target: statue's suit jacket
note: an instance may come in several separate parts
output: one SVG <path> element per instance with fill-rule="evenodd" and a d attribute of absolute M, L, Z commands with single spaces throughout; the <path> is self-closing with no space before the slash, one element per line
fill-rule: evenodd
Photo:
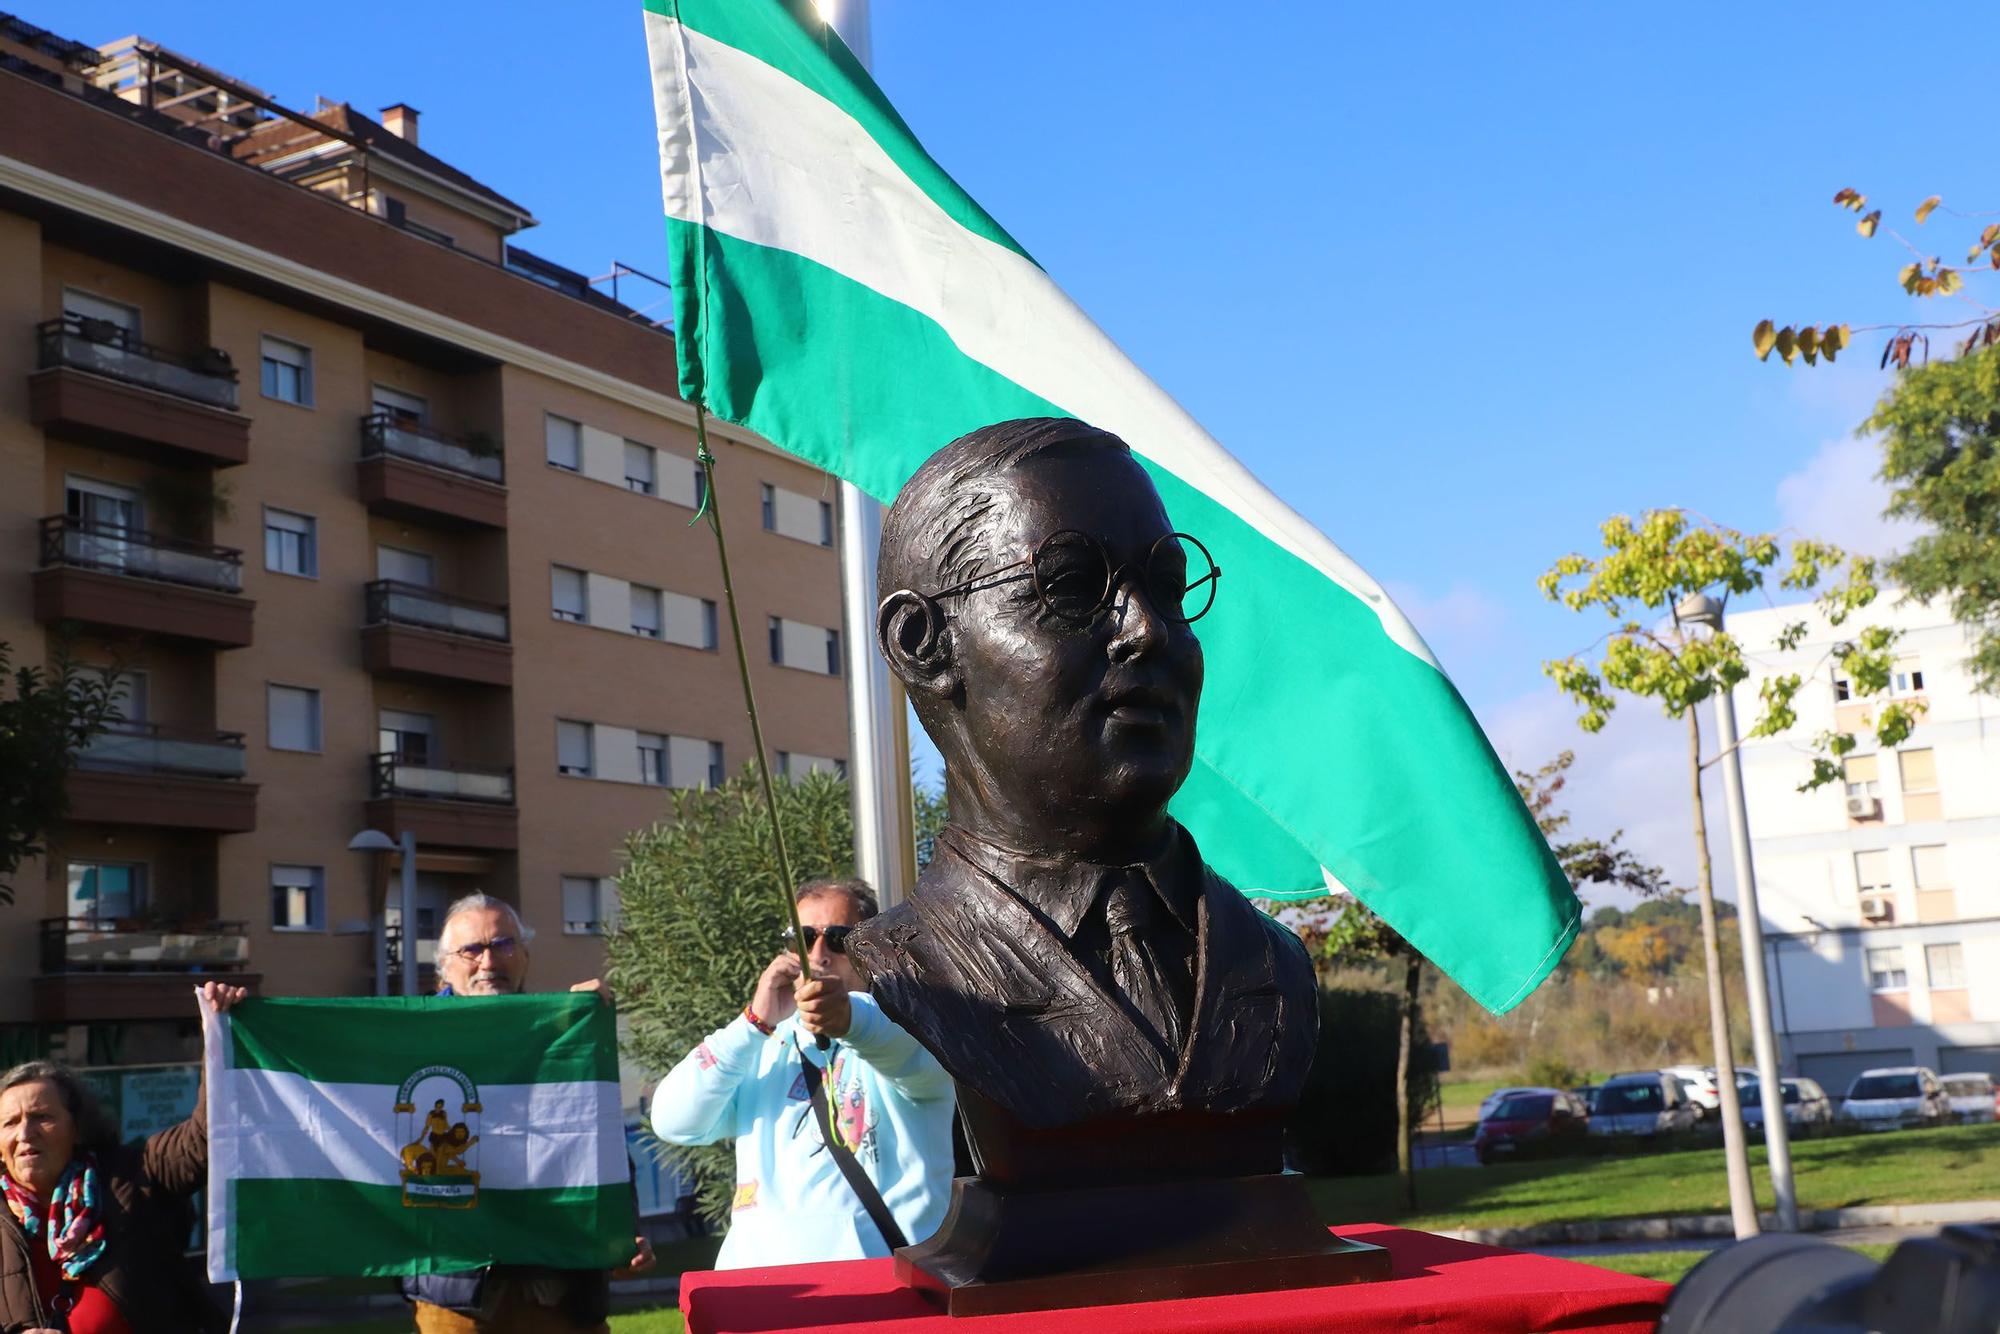
<path fill-rule="evenodd" d="M 936 854 L 907 901 L 863 925 L 849 939 L 849 951 L 869 977 L 871 993 L 885 1013 L 922 1042 L 962 1086 L 1004 1110 L 1027 1128 L 1044 1129 L 1109 1117 L 1283 1110 L 1295 1104 L 1314 1052 L 1318 1016 L 1315 972 L 1299 938 L 1266 917 L 1202 862 L 1190 836 L 1176 826 L 1178 874 L 1198 880 L 1199 904 L 1195 999 L 1186 1043 L 1176 1059 L 1168 1056 L 1105 990 L 1044 915 L 1001 878 L 1005 868 L 949 827 L 939 836 Z"/>

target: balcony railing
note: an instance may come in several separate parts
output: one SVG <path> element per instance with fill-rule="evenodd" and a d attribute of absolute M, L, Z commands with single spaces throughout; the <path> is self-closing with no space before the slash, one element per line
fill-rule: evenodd
<path fill-rule="evenodd" d="M 67 367 L 124 381 L 202 404 L 233 411 L 238 405 L 237 372 L 226 354 L 217 348 L 192 356 L 173 353 L 144 342 L 109 320 L 67 314 L 37 325 L 40 369 Z"/>
<path fill-rule="evenodd" d="M 41 971 L 45 974 L 86 971 L 206 972 L 240 970 L 250 962 L 248 924 L 240 921 L 163 922 L 73 917 L 44 919 L 41 924 Z"/>
<path fill-rule="evenodd" d="M 440 468 L 497 485 L 504 484 L 504 458 L 497 447 L 481 448 L 473 441 L 453 437 L 390 412 L 377 412 L 361 418 L 362 454 L 364 458 L 385 454 Z"/>
<path fill-rule="evenodd" d="M 419 764 L 403 760 L 391 752 L 372 756 L 373 767 L 371 797 L 377 799 L 397 797 L 467 801 L 506 805 L 514 804 L 514 778 L 512 769 L 459 765 Z"/>
<path fill-rule="evenodd" d="M 508 613 L 506 607 L 449 595 L 422 586 L 390 580 L 376 580 L 366 585 L 365 624 L 402 624 L 503 642 L 509 639 Z"/>
<path fill-rule="evenodd" d="M 115 722 L 90 737 L 77 756 L 76 765 L 85 770 L 159 774 L 176 774 L 215 779 L 242 779 L 245 774 L 245 745 L 242 733 L 176 729 L 148 723 Z"/>
<path fill-rule="evenodd" d="M 241 592 L 241 550 L 178 540 L 119 525 L 59 514 L 41 519 L 41 567 L 78 567 L 235 594 Z"/>

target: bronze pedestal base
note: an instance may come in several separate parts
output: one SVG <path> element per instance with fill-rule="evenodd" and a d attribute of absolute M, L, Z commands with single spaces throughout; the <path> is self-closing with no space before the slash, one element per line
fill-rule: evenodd
<path fill-rule="evenodd" d="M 1386 1249 L 1336 1238 L 1317 1217 L 1301 1176 L 1260 1176 L 1070 1189 L 1009 1189 L 974 1177 L 955 1180 L 949 1213 L 933 1238 L 895 1252 L 899 1281 L 930 1296 L 954 1317 L 1338 1285 L 1389 1278 L 1391 1261 Z"/>

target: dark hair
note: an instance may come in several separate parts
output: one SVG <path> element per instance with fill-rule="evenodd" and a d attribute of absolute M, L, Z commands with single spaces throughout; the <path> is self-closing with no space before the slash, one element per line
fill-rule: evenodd
<path fill-rule="evenodd" d="M 17 1065 L 0 1077 L 0 1093 L 25 1084 L 45 1081 L 54 1085 L 60 1100 L 75 1124 L 77 1131 L 77 1149 L 96 1152 L 118 1147 L 119 1137 L 117 1126 L 90 1089 L 74 1071 L 59 1062 L 36 1060 Z"/>
<path fill-rule="evenodd" d="M 989 554 L 983 549 L 992 517 L 1002 497 L 992 479 L 1034 457 L 1057 450 L 1130 452 L 1128 445 L 1116 435 L 1073 418 L 1020 418 L 978 428 L 947 444 L 925 461 L 902 487 L 886 515 L 879 547 L 877 598 L 905 589 L 925 591 L 951 583 L 974 572 Z"/>
<path fill-rule="evenodd" d="M 859 878 L 819 877 L 802 882 L 794 893 L 795 903 L 803 903 L 809 899 L 832 894 L 845 895 L 854 906 L 860 920 L 865 921 L 877 915 L 879 907 L 876 891 L 864 880 Z"/>

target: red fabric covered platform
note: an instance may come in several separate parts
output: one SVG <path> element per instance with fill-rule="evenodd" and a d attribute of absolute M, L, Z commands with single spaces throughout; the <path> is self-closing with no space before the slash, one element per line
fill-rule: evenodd
<path fill-rule="evenodd" d="M 1525 1331 L 1596 1331 L 1643 1334 L 1653 1330 L 1671 1288 L 1665 1284 L 1596 1267 L 1380 1225 L 1364 1224 L 1335 1228 L 1337 1235 L 1389 1248 L 1395 1275 L 1387 1281 L 1346 1286 L 952 1320 L 896 1281 L 891 1260 L 869 1260 L 685 1274 L 679 1296 L 690 1334 L 739 1334 L 796 1330 L 891 1331 L 895 1334 L 941 1334 L 945 1331 L 1087 1330 L 1089 1334 L 1246 1334 L 1263 1331 L 1414 1330 L 1476 1334 L 1521 1334 Z"/>

